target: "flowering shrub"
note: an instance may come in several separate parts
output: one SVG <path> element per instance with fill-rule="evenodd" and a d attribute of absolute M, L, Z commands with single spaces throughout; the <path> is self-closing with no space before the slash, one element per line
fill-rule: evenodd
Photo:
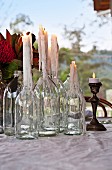
<path fill-rule="evenodd" d="M 13 34 L 12 36 L 8 30 L 6 30 L 6 40 L 0 32 L 0 68 L 2 72 L 3 76 L 3 79 L 7 80 L 13 77 L 13 74 L 15 70 L 22 70 L 23 51 L 23 47 L 22 38 L 20 34 Z M 38 50 L 34 48 L 34 45 L 33 47 L 33 67 L 38 68 Z M 32 34 L 32 45 L 35 41 L 35 36 L 36 35 Z"/>
<path fill-rule="evenodd" d="M 3 63 L 9 63 L 14 59 L 16 58 L 16 55 L 13 49 L 10 45 L 6 40 L 1 40 L 0 43 L 0 62 Z"/>

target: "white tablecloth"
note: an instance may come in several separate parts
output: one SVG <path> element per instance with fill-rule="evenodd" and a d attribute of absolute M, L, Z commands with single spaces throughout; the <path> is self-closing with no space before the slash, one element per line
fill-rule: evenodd
<path fill-rule="evenodd" d="M 112 170 L 112 125 L 108 124 L 109 125 L 104 125 L 107 127 L 107 131 L 101 132 L 89 132 L 84 136 L 67 136 L 60 134 L 59 136 L 53 137 L 42 137 L 36 140 L 19 140 L 12 137 L 5 137 L 4 135 L 0 135 L 0 170 L 94 170 Z"/>

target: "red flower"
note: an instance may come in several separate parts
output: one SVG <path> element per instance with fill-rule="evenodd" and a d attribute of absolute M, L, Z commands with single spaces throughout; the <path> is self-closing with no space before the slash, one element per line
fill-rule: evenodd
<path fill-rule="evenodd" d="M 0 43 L 0 62 L 3 63 L 8 63 L 12 61 L 12 60 L 16 58 L 16 53 L 15 55 L 14 51 L 10 45 L 6 40 L 1 40 Z"/>

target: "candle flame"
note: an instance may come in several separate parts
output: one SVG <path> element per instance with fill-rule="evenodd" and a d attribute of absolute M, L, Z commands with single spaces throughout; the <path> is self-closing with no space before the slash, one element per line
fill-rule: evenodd
<path fill-rule="evenodd" d="M 73 62 L 71 63 L 75 65 L 75 61 L 71 61 Z"/>
<path fill-rule="evenodd" d="M 96 77 L 94 71 L 92 77 L 95 78 Z"/>
<path fill-rule="evenodd" d="M 23 32 L 22 34 L 23 36 L 27 35 L 26 32 Z"/>
<path fill-rule="evenodd" d="M 72 61 L 72 65 L 73 63 L 75 68 L 76 68 L 76 65 L 75 61 Z"/>

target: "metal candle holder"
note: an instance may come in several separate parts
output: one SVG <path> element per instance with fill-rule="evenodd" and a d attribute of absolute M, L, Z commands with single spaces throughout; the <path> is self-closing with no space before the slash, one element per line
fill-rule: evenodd
<path fill-rule="evenodd" d="M 93 93 L 93 96 L 90 98 L 91 106 L 92 104 L 93 116 L 91 121 L 88 125 L 87 123 L 86 130 L 89 131 L 105 131 L 106 129 L 103 124 L 99 123 L 96 117 L 96 115 L 97 107 L 99 103 L 99 99 L 96 94 L 99 92 L 100 86 L 102 86 L 102 83 L 100 82 L 98 83 L 89 83 L 90 88 L 92 93 Z"/>

